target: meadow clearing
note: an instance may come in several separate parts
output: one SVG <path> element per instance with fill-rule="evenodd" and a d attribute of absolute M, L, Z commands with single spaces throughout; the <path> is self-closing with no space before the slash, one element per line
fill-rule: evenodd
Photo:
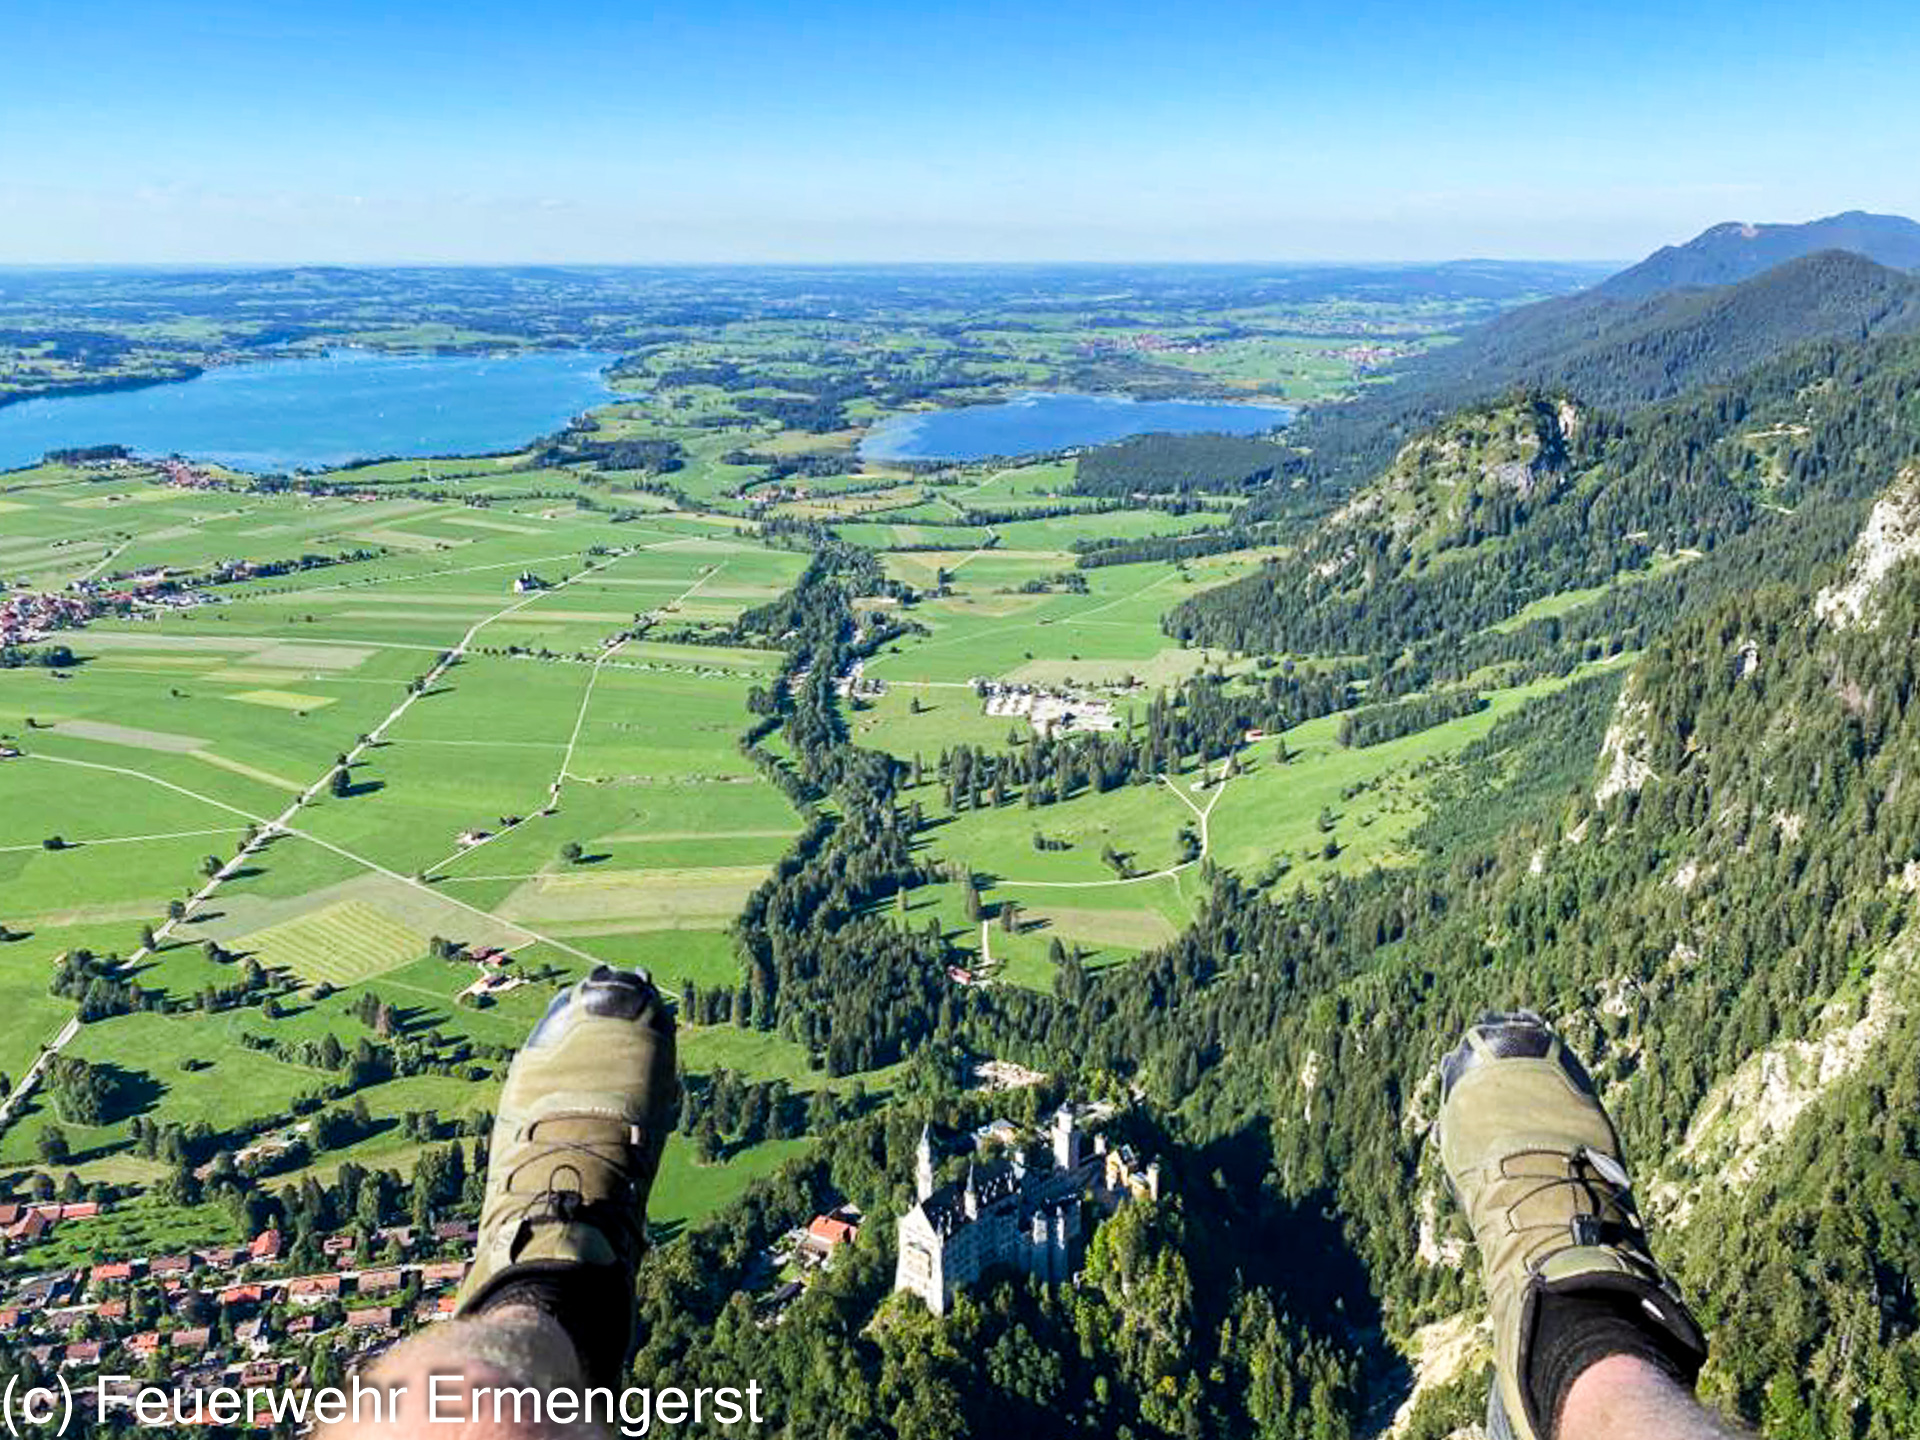
<path fill-rule="evenodd" d="M 129 1149 L 131 1122 L 153 1116 L 242 1136 L 270 1130 L 330 1078 L 298 1058 L 328 1036 L 347 1047 L 368 1033 L 368 997 L 387 1012 L 388 1037 L 463 1058 L 452 1073 L 398 1074 L 363 1089 L 372 1130 L 295 1172 L 325 1174 L 345 1162 L 405 1168 L 421 1148 L 405 1117 L 423 1111 L 448 1124 L 485 1113 L 507 1056 L 558 986 L 596 962 L 648 967 L 668 991 L 739 983 L 730 924 L 799 832 L 802 817 L 740 747 L 751 689 L 772 683 L 781 654 L 731 634 L 733 620 L 793 585 L 807 554 L 763 543 L 735 512 L 649 496 L 612 520 L 600 479 L 479 459 L 437 462 L 428 494 L 421 461 L 359 468 L 352 496 L 176 489 L 149 472 L 41 468 L 4 477 L 0 574 L 40 591 L 166 568 L 208 603 L 141 608 L 64 634 L 75 663 L 0 673 L 0 733 L 25 753 L 0 764 L 0 917 L 19 938 L 0 946 L 0 1073 L 19 1078 L 74 1013 L 47 985 L 56 957 L 79 949 L 133 956 L 135 982 L 166 996 L 170 1013 L 117 1014 L 79 1027 L 64 1052 L 128 1072 L 132 1099 L 103 1125 L 65 1125 L 82 1180 L 151 1181 L 160 1168 Z M 1232 776 L 1201 766 L 1047 804 L 946 811 L 936 762 L 957 743 L 996 751 L 1031 740 L 1027 720 L 988 713 L 976 682 L 1017 683 L 1100 699 L 1123 730 L 1138 724 L 1150 697 L 1206 670 L 1242 684 L 1253 659 L 1178 645 L 1160 626 L 1168 608 L 1281 554 L 1267 545 L 1191 559 L 1079 568 L 1076 545 L 1226 524 L 1227 503 L 1179 515 L 1078 506 L 1037 519 L 973 523 L 968 506 L 1061 508 L 1073 461 L 970 466 L 779 508 L 879 551 L 887 573 L 920 592 L 910 606 L 868 605 L 906 626 L 872 655 L 844 709 L 850 738 L 929 772 L 902 797 L 924 807 L 920 853 L 940 875 L 970 875 L 981 912 L 956 878 L 917 886 L 895 908 L 905 924 L 937 919 L 956 959 L 989 983 L 1051 987 L 1057 942 L 1100 971 L 1172 938 L 1193 919 L 1213 865 L 1283 888 L 1403 857 L 1433 769 L 1531 692 L 1491 691 L 1488 710 L 1365 751 L 1342 747 L 1331 716 L 1237 755 Z M 686 1069 L 844 1089 L 787 1036 L 687 1025 Z M 700 1216 L 804 1144 L 768 1139 L 708 1166 L 671 1152 L 653 1211 L 669 1227 Z M 33 1165 L 52 1102 L 36 1090 L 0 1138 L 0 1167 Z M 246 963 L 276 978 L 275 1002 L 202 1007 Z M 496 949 L 509 982 L 475 998 L 483 967 L 437 956 L 447 945 Z M 304 556 L 310 568 L 203 583 L 223 561 Z M 690 467 L 718 485 L 717 452 Z"/>

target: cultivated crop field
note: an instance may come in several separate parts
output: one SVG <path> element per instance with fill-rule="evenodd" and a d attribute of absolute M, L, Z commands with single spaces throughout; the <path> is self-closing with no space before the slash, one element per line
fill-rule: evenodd
<path fill-rule="evenodd" d="M 135 1121 L 158 1117 L 252 1139 L 281 1134 L 332 1078 L 315 1047 L 374 1039 L 437 1058 L 431 1073 L 395 1074 L 361 1086 L 370 1130 L 301 1163 L 323 1177 L 347 1162 L 406 1169 L 423 1147 L 406 1116 L 429 1111 L 448 1124 L 485 1112 L 506 1059 L 556 988 L 595 962 L 647 966 L 667 989 L 730 990 L 741 978 L 729 927 L 794 839 L 803 817 L 739 746 L 751 690 L 774 683 L 781 652 L 731 635 L 734 619 L 791 587 L 807 561 L 716 511 L 652 503 L 612 522 L 578 474 L 439 461 L 430 495 L 408 461 L 354 471 L 352 496 L 178 489 L 152 470 L 43 467 L 6 477 L 0 561 L 11 583 L 47 592 L 170 574 L 199 603 L 139 605 L 62 634 L 73 663 L 0 672 L 0 733 L 23 754 L 0 764 L 0 917 L 18 938 L 0 945 L 0 1071 L 14 1082 L 48 1043 L 120 1074 L 124 1097 L 100 1124 L 64 1124 L 79 1179 L 148 1183 L 161 1169 L 129 1145 Z M 1425 762 L 1458 750 L 1522 695 L 1495 691 L 1487 711 L 1365 751 L 1339 745 L 1333 716 L 1294 729 L 1284 763 L 1271 747 L 1245 746 L 1228 775 L 1204 765 L 1030 808 L 1018 792 L 989 807 L 948 810 L 938 764 L 956 744 L 998 752 L 1033 741 L 1027 718 L 989 711 L 978 681 L 1098 698 L 1124 734 L 1141 723 L 1150 699 L 1203 672 L 1245 683 L 1251 660 L 1176 644 L 1160 619 L 1179 600 L 1257 568 L 1272 548 L 1082 569 L 1077 545 L 1185 533 L 1227 521 L 1227 503 L 1182 514 L 1085 508 L 988 526 L 966 520 L 966 505 L 1061 507 L 1073 462 L 957 467 L 925 484 L 808 503 L 806 519 L 872 548 L 915 599 L 871 611 L 906 627 L 868 659 L 844 710 L 851 739 L 923 768 L 902 796 L 928 817 L 918 850 L 938 875 L 896 906 L 903 924 L 939 923 L 955 957 L 985 983 L 1050 988 L 1064 946 L 1094 973 L 1171 939 L 1193 919 L 1213 865 L 1280 887 L 1395 859 L 1423 809 Z M 784 1138 L 733 1150 L 719 1163 L 671 1153 L 653 1212 L 668 1229 L 726 1200 L 801 1144 Z M 724 1025 L 684 1028 L 684 1065 L 815 1088 L 830 1083 L 792 1040 Z M 49 993 L 59 958 L 80 951 L 137 957 L 130 974 L 160 1005 L 67 1030 L 75 996 Z M 29 1166 L 55 1110 L 44 1087 L 21 1100 L 0 1144 L 0 1166 Z M 223 562 L 304 557 L 303 569 L 222 575 Z"/>
<path fill-rule="evenodd" d="M 7 476 L 3 569 L 36 590 L 159 569 L 200 580 L 227 557 L 326 556 L 333 564 L 193 588 L 204 603 L 102 616 L 62 635 L 74 662 L 0 673 L 0 731 L 21 754 L 0 771 L 0 915 L 16 938 L 0 946 L 0 1072 L 17 1079 L 62 1029 L 74 1004 L 47 991 L 57 958 L 76 950 L 134 956 L 148 927 L 161 932 L 135 968 L 137 983 L 184 1007 L 257 965 L 276 997 L 271 1005 L 110 1016 L 83 1026 L 64 1053 L 117 1065 L 134 1077 L 124 1111 L 102 1126 L 67 1126 L 82 1181 L 126 1171 L 128 1124 L 144 1114 L 246 1134 L 271 1124 L 328 1077 L 287 1054 L 330 1033 L 345 1047 L 371 1032 L 354 1008 L 368 994 L 391 1010 L 393 1030 L 506 1053 L 564 981 L 596 961 L 648 965 L 665 985 L 732 983 L 737 967 L 724 931 L 799 826 L 793 807 L 738 751 L 748 687 L 778 667 L 777 651 L 647 638 L 713 630 L 786 589 L 805 560 L 681 518 L 616 524 L 550 496 L 528 509 L 400 497 L 367 500 L 175 489 L 148 471 L 44 468 Z M 747 1152 L 713 1175 L 690 1164 L 672 1173 L 657 1213 L 682 1218 L 719 1201 L 780 1157 Z M 362 1091 L 376 1119 L 426 1107 L 452 1119 L 490 1104 L 490 1087 L 453 1084 L 424 1107 L 420 1077 L 399 1077 Z M 36 1090 L 0 1143 L 0 1164 L 29 1162 L 52 1107 Z M 483 966 L 432 958 L 435 939 L 502 951 L 506 984 L 474 1001 Z M 353 1145 L 358 1162 L 405 1165 L 410 1141 L 383 1129 Z M 473 462 L 474 487 L 488 486 L 495 467 Z M 272 837 L 227 865 L 253 832 Z M 366 480 L 402 483 L 404 466 Z"/>
<path fill-rule="evenodd" d="M 1361 751 L 1341 745 L 1331 716 L 1217 758 L 1033 803 L 1016 785 L 991 803 L 950 806 L 941 760 L 956 747 L 1013 755 L 1041 734 L 1029 716 L 988 702 L 997 685 L 1104 712 L 1108 736 L 1135 735 L 1151 707 L 1199 676 L 1251 687 L 1263 673 L 1254 658 L 1182 645 L 1162 624 L 1179 602 L 1288 556 L 1275 526 L 1243 530 L 1247 491 L 1195 492 L 1169 504 L 1078 492 L 1075 454 L 949 465 L 869 464 L 857 452 L 868 425 L 901 410 L 988 400 L 1034 385 L 1275 400 L 1322 397 L 1362 380 L 1377 313 L 1236 311 L 1237 338 L 1220 339 L 1200 317 L 1138 316 L 1154 336 L 1088 341 L 1091 308 L 950 309 L 944 299 L 922 316 L 939 327 L 745 319 L 648 335 L 610 377 L 617 396 L 579 429 L 503 455 L 383 460 L 267 485 L 225 470 L 126 460 L 44 464 L 0 475 L 0 596 L 86 597 L 93 613 L 41 636 L 72 651 L 1 671 L 0 826 L 1 1175 L 37 1169 L 86 1184 L 158 1186 L 168 1167 L 134 1139 L 144 1125 L 206 1126 L 227 1153 L 285 1144 L 314 1108 L 349 1094 L 366 1114 L 357 1134 L 284 1163 L 272 1185 L 353 1165 L 407 1170 L 430 1142 L 487 1113 L 511 1053 L 558 988 L 596 963 L 645 966 L 674 994 L 747 992 L 733 925 L 808 822 L 772 773 L 795 760 L 778 731 L 748 751 L 741 738 L 782 682 L 782 637 L 737 621 L 787 594 L 827 539 L 869 548 L 906 594 L 852 596 L 857 625 L 894 627 L 841 685 L 847 739 L 898 758 L 926 879 L 883 908 L 899 924 L 937 924 L 963 982 L 1051 988 L 1064 948 L 1097 973 L 1172 939 L 1194 919 L 1214 866 L 1280 889 L 1403 858 L 1434 767 L 1524 696 L 1494 689 L 1483 712 Z M 894 1069 L 837 1077 L 794 1034 L 684 1021 L 686 1071 L 883 1095 Z M 786 1136 L 730 1145 L 718 1160 L 671 1149 L 652 1210 L 666 1230 L 701 1216 L 805 1146 Z M 510 325 L 391 313 L 351 335 L 374 348 L 513 344 Z M 107 1112 L 82 1122 L 62 1113 L 39 1059 L 48 1047 L 111 1078 Z M 115 1244 L 162 1243 L 185 1230 L 157 1195 L 116 1212 Z M 168 345 L 217 345 L 243 330 L 184 320 Z M 1187 557 L 1090 565 L 1089 551 L 1120 543 Z M 1395 345 L 1421 346 L 1450 315 L 1391 331 Z M 57 1124 L 70 1154 L 51 1164 L 42 1137 Z M 195 1234 L 223 1234 L 232 1221 L 199 1217 Z"/>

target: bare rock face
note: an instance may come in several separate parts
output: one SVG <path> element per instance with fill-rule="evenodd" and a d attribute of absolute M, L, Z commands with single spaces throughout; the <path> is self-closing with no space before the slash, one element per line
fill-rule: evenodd
<path fill-rule="evenodd" d="M 1912 1002 L 1917 946 L 1904 936 L 1880 954 L 1864 996 L 1830 1002 L 1814 1035 L 1804 1040 L 1783 1039 L 1754 1054 L 1733 1073 L 1714 1086 L 1694 1116 L 1676 1157 L 1692 1175 L 1689 1184 L 1668 1180 L 1656 1184 L 1649 1195 L 1655 1209 L 1677 1223 L 1686 1223 L 1703 1189 L 1738 1190 L 1752 1184 L 1796 1120 L 1869 1059 L 1885 1038 L 1895 1017 Z"/>
<path fill-rule="evenodd" d="M 1908 464 L 1874 504 L 1841 580 L 1818 593 L 1813 604 L 1819 619 L 1839 629 L 1876 624 L 1873 600 L 1883 582 L 1897 565 L 1920 555 L 1920 465 Z"/>
<path fill-rule="evenodd" d="M 1594 792 L 1595 803 L 1604 804 L 1616 795 L 1635 792 L 1656 775 L 1648 758 L 1650 742 L 1645 730 L 1651 707 L 1646 700 L 1633 698 L 1630 685 L 1621 694 L 1613 717 L 1603 739 L 1599 763 L 1600 778 Z"/>

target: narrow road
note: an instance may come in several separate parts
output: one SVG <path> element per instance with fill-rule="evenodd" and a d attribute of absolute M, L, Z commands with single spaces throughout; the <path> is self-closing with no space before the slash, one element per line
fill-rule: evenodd
<path fill-rule="evenodd" d="M 659 616 L 682 603 L 725 570 L 723 561 L 701 575 L 683 592 L 647 613 L 644 623 L 638 627 L 639 635 L 622 637 L 604 643 L 601 652 L 595 657 L 562 759 L 548 790 L 547 807 L 556 806 L 564 783 L 569 777 L 572 762 L 597 682 L 604 667 L 631 638 L 639 638 L 657 622 Z M 502 827 L 472 845 L 461 847 L 423 872 L 433 878 L 441 878 L 445 868 L 464 856 L 474 853 L 510 831 Z"/>
<path fill-rule="evenodd" d="M 241 817 L 259 827 L 252 840 L 246 843 L 187 899 L 181 919 L 168 918 L 155 928 L 156 945 L 164 944 L 179 924 L 190 923 L 197 909 L 280 833 L 297 836 L 376 872 L 429 893 L 451 905 L 483 917 L 590 963 L 597 957 L 449 896 L 441 896 L 426 885 L 295 827 L 291 821 L 330 781 L 337 766 L 331 765 L 277 816 L 269 819 L 138 770 L 31 752 L 22 758 L 123 774 L 152 783 Z M 590 564 L 550 589 L 534 591 L 473 624 L 455 646 L 441 654 L 416 690 L 410 688 L 389 714 L 346 753 L 349 766 L 380 739 L 464 655 L 484 627 L 518 611 L 615 562 L 629 551 Z M 70 1019 L 0 1107 L 0 1124 L 10 1117 L 16 1099 L 27 1094 L 42 1073 L 47 1056 L 56 1054 L 78 1034 L 78 1019 Z M 128 957 L 128 964 L 138 963 L 152 952 L 142 945 Z"/>
<path fill-rule="evenodd" d="M 68 848 L 129 843 L 138 843 L 191 837 L 223 835 L 235 833 L 233 827 L 224 827 L 142 835 L 83 838 L 72 838 L 64 837 Z M 43 850 L 44 844 L 0 846 L 0 853 Z"/>
<path fill-rule="evenodd" d="M 1174 876 L 1203 862 L 1210 852 L 1209 818 L 1212 810 L 1225 791 L 1226 779 L 1224 775 L 1217 782 L 1205 807 L 1198 806 L 1163 774 L 1158 777 L 1199 818 L 1200 851 L 1194 858 L 1147 874 L 1094 881 L 1052 881 L 999 878 L 996 885 L 1026 888 L 1092 889 L 1139 884 Z"/>
<path fill-rule="evenodd" d="M 130 538 L 111 548 L 101 559 L 78 578 L 82 580 L 90 580 L 130 546 L 132 539 Z"/>
<path fill-rule="evenodd" d="M 10 1122 L 15 1103 L 34 1089 L 47 1062 L 73 1039 L 79 1028 L 79 1019 L 70 1017 L 51 1043 L 43 1049 L 7 1096 L 0 1100 L 0 1128 Z"/>

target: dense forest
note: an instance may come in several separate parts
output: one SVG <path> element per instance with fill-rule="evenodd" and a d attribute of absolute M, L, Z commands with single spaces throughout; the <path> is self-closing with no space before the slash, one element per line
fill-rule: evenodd
<path fill-rule="evenodd" d="M 1877 492 L 1881 534 L 1920 525 L 1914 341 L 1808 347 L 1742 381 L 1621 420 L 1528 395 L 1461 422 L 1478 446 L 1430 447 L 1347 533 L 1377 545 L 1370 575 L 1352 591 L 1293 588 L 1272 573 L 1188 604 L 1183 617 L 1258 648 L 1314 647 L 1335 621 L 1378 625 L 1370 660 L 1193 677 L 1129 734 L 951 750 L 903 777 L 846 744 L 831 694 L 818 686 L 859 644 L 839 598 L 865 583 L 857 556 L 823 556 L 791 596 L 753 623 L 790 639 L 795 691 L 766 711 L 789 735 L 798 784 L 835 795 L 876 866 L 857 875 L 824 834 L 784 867 L 744 944 L 776 954 L 774 914 L 806 926 L 826 874 L 847 874 L 847 905 L 922 881 L 893 837 L 912 829 L 914 781 L 938 781 L 955 809 L 1111 782 L 1337 711 L 1354 745 L 1478 707 L 1473 687 L 1427 689 L 1483 667 L 1562 676 L 1584 660 L 1625 656 L 1503 718 L 1440 778 L 1411 863 L 1285 892 L 1214 870 L 1199 922 L 1124 968 L 1091 976 L 1066 956 L 1054 996 L 1003 985 L 964 993 L 898 983 L 939 963 L 871 904 L 846 926 L 872 953 L 833 982 L 880 994 L 910 1064 L 894 1105 L 830 1122 L 821 1148 L 658 1257 L 643 1275 L 643 1379 L 699 1366 L 781 1376 L 778 1422 L 790 1435 L 959 1436 L 1018 1419 L 1055 1434 L 1344 1436 L 1369 1432 L 1402 1389 L 1395 1353 L 1421 1325 L 1476 1311 L 1478 1278 L 1457 1247 L 1427 1140 L 1435 1059 L 1478 1011 L 1524 1003 L 1549 1013 L 1590 1061 L 1639 1167 L 1657 1242 L 1713 1333 L 1706 1395 L 1777 1436 L 1859 1440 L 1910 1434 L 1920 1413 L 1920 1241 L 1914 950 L 1907 897 L 1920 880 L 1920 680 L 1910 641 L 1920 622 L 1920 575 L 1847 557 Z M 953 1060 L 962 1050 L 1014 1058 L 1054 1077 L 1032 1107 L 1064 1089 L 1127 1097 L 1119 1123 L 1167 1157 L 1173 1201 L 1102 1227 L 1081 1285 L 1053 1294 L 1009 1278 L 972 1293 L 944 1323 L 889 1298 L 891 1227 L 871 1223 L 848 1259 L 766 1328 L 734 1286 L 760 1243 L 821 1205 L 847 1197 L 883 1217 L 901 1206 L 919 1124 L 977 1124 L 990 1101 L 958 1087 Z M 1584 527 L 1597 534 L 1550 583 L 1610 585 L 1560 613 L 1531 618 L 1466 572 L 1522 580 Z M 1472 1365 L 1427 1392 L 1400 1433 L 1435 1438 L 1474 1418 L 1485 1371 Z M 1441 463 L 1489 471 L 1511 494 L 1504 511 L 1417 503 Z M 780 988 L 808 983 L 785 959 L 757 983 L 784 1027 Z M 859 1059 L 878 1038 L 834 1025 L 811 1041 Z M 1681 563 L 1651 563 L 1686 541 L 1699 552 Z M 888 802 L 858 819 L 861 788 Z M 1850 603 L 1821 598 L 1851 575 Z"/>
<path fill-rule="evenodd" d="M 1620 412 L 1730 381 L 1799 345 L 1815 342 L 1854 344 L 1868 338 L 1909 334 L 1920 327 L 1920 279 L 1848 249 L 1818 248 L 1812 248 L 1755 275 L 1726 277 L 1734 281 L 1671 286 L 1628 282 L 1630 271 L 1599 287 L 1517 308 L 1464 334 L 1459 342 L 1411 358 L 1394 369 L 1395 384 L 1366 391 L 1348 403 L 1309 410 L 1288 435 L 1297 450 L 1285 473 L 1338 489 L 1360 483 L 1386 465 L 1400 445 L 1460 407 L 1480 403 L 1517 385 L 1568 389 L 1584 403 Z"/>
<path fill-rule="evenodd" d="M 1821 527 L 1836 503 L 1857 520 L 1857 503 L 1892 480 L 1920 423 L 1920 337 L 1857 345 L 1823 344 L 1801 348 L 1732 382 L 1624 418 L 1571 408 L 1564 460 L 1550 466 L 1550 483 L 1535 483 L 1539 452 L 1524 456 L 1496 420 L 1554 409 L 1551 399 L 1533 391 L 1466 412 L 1405 446 L 1394 466 L 1306 541 L 1301 556 L 1191 600 L 1170 612 L 1165 627 L 1182 641 L 1251 652 L 1366 652 L 1394 657 L 1424 643 L 1486 647 L 1508 643 L 1488 628 L 1521 618 L 1528 605 L 1566 592 L 1613 585 L 1606 604 L 1628 583 L 1650 588 L 1663 565 L 1691 563 L 1756 529 Z M 1469 465 L 1475 471 L 1474 506 L 1446 508 L 1409 532 L 1407 497 L 1436 492 Z M 1546 633 L 1534 627 L 1527 639 L 1537 645 Z M 1630 598 L 1615 619 L 1640 607 Z"/>
<path fill-rule="evenodd" d="M 1139 436 L 1086 450 L 1078 459 L 1075 488 L 1078 493 L 1108 496 L 1155 495 L 1198 491 L 1216 495 L 1271 482 L 1287 453 L 1271 439 L 1220 434 L 1154 434 Z"/>

